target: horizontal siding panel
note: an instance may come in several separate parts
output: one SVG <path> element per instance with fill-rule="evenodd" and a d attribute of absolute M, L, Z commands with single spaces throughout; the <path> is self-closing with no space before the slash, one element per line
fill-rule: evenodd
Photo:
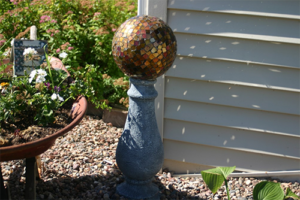
<path fill-rule="evenodd" d="M 240 16 L 228 14 L 209 13 L 192 11 L 180 10 L 170 10 L 168 13 L 168 25 L 176 32 L 180 32 L 198 34 L 210 34 L 218 36 L 222 36 L 242 38 L 265 40 L 270 41 L 295 43 L 300 44 L 300 35 L 299 29 L 300 21 L 283 19 L 277 18 L 265 18 L 253 16 Z"/>
<path fill-rule="evenodd" d="M 239 14 L 265 15 L 272 16 L 296 18 L 300 16 L 292 16 L 300 14 L 299 5 L 300 7 L 299 0 L 279 0 L 275 1 L 265 0 L 258 1 L 254 0 L 238 0 L 240 1 L 232 0 L 221 1 L 203 0 L 199 1 L 199 0 L 190 1 L 178 0 L 168 0 L 168 9 L 182 9 L 193 10 L 210 11 L 229 12 Z"/>
<path fill-rule="evenodd" d="M 225 84 L 212 82 L 198 81 L 187 79 L 178 78 L 172 77 L 166 77 L 166 81 L 165 86 L 166 88 L 165 97 L 174 99 L 194 101 L 208 103 L 238 107 L 267 111 L 278 112 L 290 114 L 300 115 L 300 93 L 282 91 L 280 90 L 270 90 L 266 89 L 232 85 Z"/>
<path fill-rule="evenodd" d="M 215 81 L 224 83 L 228 83 L 240 85 L 246 85 L 265 88 L 274 89 L 280 89 L 284 90 L 300 92 L 300 86 L 299 82 L 300 78 L 300 69 L 295 69 L 279 67 L 243 63 L 226 61 L 213 60 L 209 59 L 200 59 L 187 57 L 177 56 L 173 65 L 166 73 L 167 76 L 179 77 L 198 80 Z"/>
<path fill-rule="evenodd" d="M 173 141 L 165 139 L 164 142 L 164 155 L 165 159 L 178 161 L 209 166 L 236 166 L 236 170 L 246 170 L 265 171 L 288 170 L 292 170 L 299 169 L 300 164 L 300 160 L 292 159 L 281 157 L 253 153 L 213 147 L 210 146 L 198 145 L 183 142 Z"/>
<path fill-rule="evenodd" d="M 188 101 L 183 101 L 172 99 L 165 98 L 165 118 L 199 123 L 215 125 L 255 131 L 266 132 L 282 134 L 294 135 L 298 137 L 300 136 L 300 125 L 299 127 L 300 118 L 299 116 L 283 114 L 279 114 L 270 112 L 261 111 L 232 107 L 216 105 L 204 103 L 199 103 Z"/>
<path fill-rule="evenodd" d="M 229 38 L 225 38 L 210 36 L 199 35 L 195 35 L 180 33 L 176 33 L 177 42 L 179 47 L 177 51 L 178 55 L 185 55 L 187 56 L 205 58 L 205 57 L 212 58 L 222 58 L 239 60 L 249 62 L 249 63 L 254 62 L 295 67 L 299 68 L 299 60 L 300 50 L 299 45 L 289 44 L 284 43 L 278 44 L 268 42 L 254 41 L 241 39 Z"/>
<path fill-rule="evenodd" d="M 168 168 L 169 171 L 175 171 L 178 175 L 179 173 L 190 174 L 200 174 L 201 171 L 206 170 L 212 168 L 212 166 L 208 166 L 196 164 L 184 162 L 175 161 L 175 160 L 164 159 L 163 165 L 163 169 Z"/>
<path fill-rule="evenodd" d="M 213 146 L 222 148 L 226 148 L 238 150 L 247 152 L 248 151 L 258 152 L 262 154 L 273 154 L 279 157 L 293 157 L 300 160 L 300 138 L 290 137 L 280 135 L 268 134 L 268 133 L 228 128 L 188 122 L 168 119 L 165 119 L 164 124 L 165 124 L 164 139 L 174 140 L 202 145 Z"/>

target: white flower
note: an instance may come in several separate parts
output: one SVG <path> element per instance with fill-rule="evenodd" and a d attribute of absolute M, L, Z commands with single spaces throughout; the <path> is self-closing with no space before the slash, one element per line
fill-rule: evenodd
<path fill-rule="evenodd" d="M 7 92 L 6 88 L 3 88 L 1 92 L 2 93 L 6 93 Z"/>
<path fill-rule="evenodd" d="M 64 100 L 59 94 L 53 93 L 51 97 L 52 101 L 53 100 L 59 99 L 60 101 L 64 101 Z"/>
<path fill-rule="evenodd" d="M 31 83 L 33 79 L 36 75 L 37 74 L 37 70 L 33 70 L 33 72 L 32 70 L 29 76 L 29 83 Z"/>
<path fill-rule="evenodd" d="M 37 70 L 36 70 L 38 75 L 40 76 L 44 76 L 43 77 L 47 76 L 47 72 L 43 69 L 39 69 Z"/>
<path fill-rule="evenodd" d="M 14 38 L 11 42 L 11 46 L 15 45 L 14 44 Z"/>
<path fill-rule="evenodd" d="M 44 76 L 37 76 L 36 81 L 36 83 L 41 83 L 45 81 L 46 80 Z"/>
<path fill-rule="evenodd" d="M 37 51 L 35 49 L 28 47 L 30 48 L 26 48 L 24 51 L 23 55 L 25 56 L 26 55 L 30 55 L 37 54 Z"/>
<path fill-rule="evenodd" d="M 9 53 L 9 51 L 7 51 L 2 54 L 5 56 L 7 56 Z"/>
<path fill-rule="evenodd" d="M 37 70 L 33 70 L 33 72 L 32 70 L 29 76 L 32 77 L 33 77 L 37 74 Z"/>
<path fill-rule="evenodd" d="M 55 93 L 53 93 L 51 97 L 52 100 L 56 100 L 57 98 L 57 94 Z"/>
<path fill-rule="evenodd" d="M 41 83 L 45 81 L 45 79 L 46 81 L 45 76 L 47 76 L 47 75 L 46 71 L 42 69 L 37 69 L 39 70 L 35 70 L 31 71 L 31 72 L 29 76 L 29 83 L 31 83 L 33 79 L 34 79 L 37 74 L 38 76 L 36 78 L 36 83 Z"/>
<path fill-rule="evenodd" d="M 57 93 L 58 98 L 60 101 L 64 101 L 64 99 L 58 94 Z"/>
<path fill-rule="evenodd" d="M 66 58 L 68 54 L 64 52 L 63 52 L 59 54 L 59 57 L 62 58 Z"/>
<path fill-rule="evenodd" d="M 33 77 L 30 77 L 29 79 L 29 83 L 31 83 L 33 79 Z"/>

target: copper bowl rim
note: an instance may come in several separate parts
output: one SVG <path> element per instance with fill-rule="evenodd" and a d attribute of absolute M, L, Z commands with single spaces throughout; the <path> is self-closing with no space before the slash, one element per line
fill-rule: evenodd
<path fill-rule="evenodd" d="M 22 144 L 15 145 L 4 147 L 0 147 L 0 161 L 2 161 L 1 159 L 1 155 L 2 153 L 7 154 L 13 154 L 13 152 L 17 152 L 27 150 L 31 148 L 36 148 L 39 146 L 49 146 L 45 151 L 50 148 L 55 141 L 58 137 L 63 135 L 72 129 L 77 125 L 78 125 L 84 116 L 87 110 L 87 101 L 85 97 L 84 96 L 80 96 L 74 101 L 73 105 L 74 107 L 74 104 L 80 105 L 80 107 L 76 113 L 72 113 L 73 121 L 65 127 L 54 133 L 43 138 L 37 140 Z M 39 154 L 40 153 L 36 154 L 39 155 Z M 50 145 L 48 144 L 51 143 Z M 5 161 L 7 160 L 6 158 Z M 15 159 L 10 159 L 13 160 Z"/>

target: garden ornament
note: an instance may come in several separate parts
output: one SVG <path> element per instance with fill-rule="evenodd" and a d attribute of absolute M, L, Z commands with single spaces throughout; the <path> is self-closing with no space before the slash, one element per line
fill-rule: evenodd
<path fill-rule="evenodd" d="M 155 174 L 161 169 L 163 161 L 163 144 L 156 122 L 154 101 L 158 94 L 154 87 L 156 82 L 156 78 L 164 74 L 171 66 L 176 57 L 177 45 L 176 39 L 170 27 L 164 22 L 157 17 L 147 16 L 137 16 L 127 20 L 119 27 L 114 36 L 112 44 L 112 49 L 115 62 L 124 73 L 129 76 L 131 85 L 128 91 L 129 101 L 129 109 L 123 133 L 119 140 L 117 148 L 116 157 L 117 165 L 122 172 L 126 181 L 117 187 L 117 192 L 122 195 L 131 199 L 141 199 L 150 198 L 159 199 L 159 189 L 152 181 Z"/>

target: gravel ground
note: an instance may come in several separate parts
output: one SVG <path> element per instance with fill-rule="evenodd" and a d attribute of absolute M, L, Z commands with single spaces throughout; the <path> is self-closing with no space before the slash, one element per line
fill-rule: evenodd
<path fill-rule="evenodd" d="M 74 199 L 102 199 L 106 200 L 113 199 L 126 199 L 116 193 L 116 186 L 124 181 L 122 174 L 116 165 L 115 154 L 119 136 L 121 136 L 123 129 L 114 127 L 109 123 L 105 123 L 97 117 L 85 116 L 81 123 L 71 131 L 63 136 L 57 139 L 55 145 L 41 155 L 43 166 L 42 180 L 37 181 L 37 199 L 51 199 L 55 200 Z M 159 186 L 161 199 L 227 199 L 225 186 L 223 186 L 214 196 L 204 183 L 202 178 L 192 177 L 177 177 L 164 168 L 163 173 L 159 173 L 153 178 L 153 182 Z M 1 163 L 3 176 L 5 181 L 5 185 L 9 185 L 12 200 L 20 200 L 24 199 L 25 179 L 25 166 L 22 160 L 15 160 Z M 230 192 L 232 199 L 252 199 L 252 192 L 255 185 L 265 179 L 245 178 L 229 178 Z M 285 189 L 288 187 L 300 197 L 300 186 L 298 182 L 281 182 L 281 186 Z M 276 182 L 279 180 L 270 180 Z"/>

